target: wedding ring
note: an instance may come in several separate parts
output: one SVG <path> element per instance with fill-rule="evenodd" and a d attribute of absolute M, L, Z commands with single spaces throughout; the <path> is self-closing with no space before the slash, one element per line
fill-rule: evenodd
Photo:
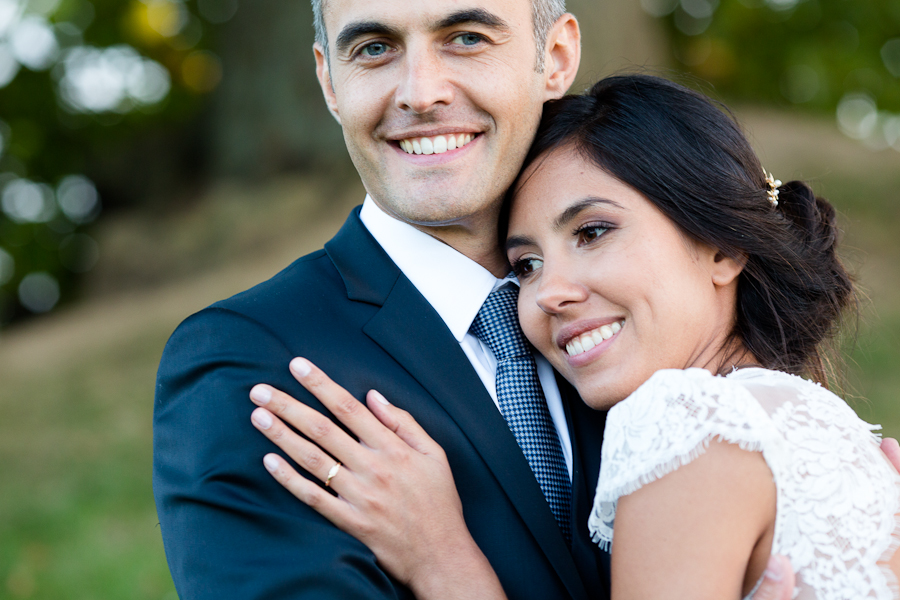
<path fill-rule="evenodd" d="M 326 478 L 325 483 L 325 487 L 329 487 L 331 481 L 338 473 L 342 465 L 338 461 L 329 471 Z"/>

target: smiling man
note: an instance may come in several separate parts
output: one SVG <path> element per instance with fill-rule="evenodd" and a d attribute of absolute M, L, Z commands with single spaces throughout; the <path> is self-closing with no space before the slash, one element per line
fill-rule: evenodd
<path fill-rule="evenodd" d="M 159 371 L 154 422 L 154 489 L 169 565 L 181 598 L 407 598 L 412 593 L 386 575 L 365 545 L 331 525 L 281 487 L 262 467 L 261 459 L 273 446 L 251 426 L 249 392 L 255 383 L 266 382 L 323 411 L 322 405 L 292 378 L 287 367 L 293 356 L 306 356 L 359 399 L 374 388 L 414 416 L 447 452 L 473 537 L 492 564 L 510 598 L 598 598 L 608 593 L 608 557 L 591 542 L 586 525 L 599 466 L 603 414 L 587 409 L 541 357 L 525 356 L 520 381 L 501 374 L 482 304 L 512 284 L 496 235 L 501 202 L 529 147 L 545 101 L 563 96 L 575 77 L 580 55 L 578 24 L 559 0 L 312 0 L 317 29 L 316 70 L 329 108 L 342 127 L 348 150 L 369 195 L 324 249 L 300 259 L 272 279 L 186 319 L 168 342 Z M 522 425 L 508 396 L 528 379 L 531 420 Z M 310 477 L 341 477 L 330 462 L 308 456 Z M 539 437 L 539 457 L 526 448 Z"/>

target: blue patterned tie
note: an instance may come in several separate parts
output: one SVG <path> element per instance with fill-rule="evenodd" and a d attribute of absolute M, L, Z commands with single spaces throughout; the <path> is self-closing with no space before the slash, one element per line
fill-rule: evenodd
<path fill-rule="evenodd" d="M 518 288 L 512 284 L 492 292 L 482 306 L 469 331 L 489 347 L 497 358 L 496 389 L 500 410 L 533 472 L 565 538 L 571 540 L 570 522 L 571 486 L 563 453 L 538 377 L 534 358 L 519 325 L 517 314 Z"/>

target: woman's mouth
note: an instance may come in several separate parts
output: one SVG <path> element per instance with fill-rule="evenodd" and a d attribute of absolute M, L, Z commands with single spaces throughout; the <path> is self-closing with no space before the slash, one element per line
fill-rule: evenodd
<path fill-rule="evenodd" d="M 611 323 L 583 333 L 569 341 L 565 346 L 565 350 L 569 357 L 577 356 L 586 352 L 605 341 L 610 339 L 619 333 L 624 325 L 625 319 Z"/>

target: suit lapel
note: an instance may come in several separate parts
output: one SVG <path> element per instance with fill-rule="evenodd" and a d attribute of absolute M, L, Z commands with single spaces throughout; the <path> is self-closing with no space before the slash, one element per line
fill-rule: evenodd
<path fill-rule="evenodd" d="M 529 466 L 507 425 L 457 342 L 439 316 L 405 277 L 401 277 L 381 309 L 365 327 L 364 332 L 389 353 L 428 391 L 458 425 L 489 467 L 573 596 L 577 598 L 585 597 L 585 591 L 567 546 Z"/>
<path fill-rule="evenodd" d="M 437 313 L 387 256 L 358 219 L 358 213 L 353 213 L 333 240 L 326 245 L 326 250 L 343 278 L 351 299 L 382 305 L 380 309 L 362 330 L 406 369 L 441 406 L 461 429 L 492 472 L 551 563 L 573 598 L 586 599 L 587 594 L 569 550 L 528 464 L 508 427 L 458 343 Z"/>
<path fill-rule="evenodd" d="M 610 590 L 610 555 L 600 549 L 591 539 L 586 526 L 591 512 L 599 473 L 603 431 L 606 417 L 606 411 L 596 411 L 585 405 L 574 388 L 557 373 L 557 383 L 562 397 L 573 448 L 573 509 L 572 514 L 573 556 L 587 588 L 597 590 L 595 597 L 601 597 L 600 590 Z"/>

